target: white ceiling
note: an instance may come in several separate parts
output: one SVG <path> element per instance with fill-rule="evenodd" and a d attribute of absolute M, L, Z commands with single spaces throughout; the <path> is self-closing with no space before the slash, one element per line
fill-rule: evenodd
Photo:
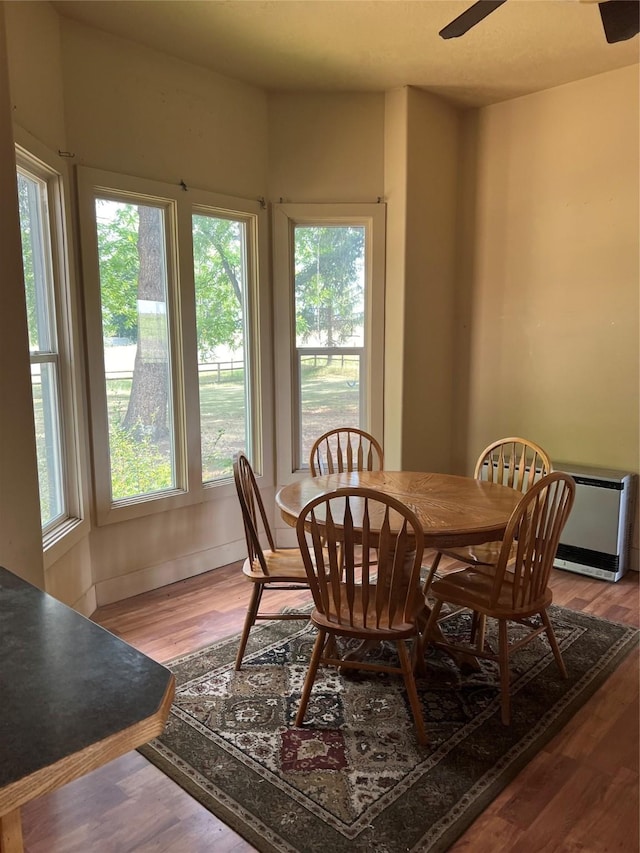
<path fill-rule="evenodd" d="M 509 0 L 461 38 L 444 41 L 437 32 L 471 4 L 474 0 L 91 0 L 58 0 L 52 4 L 60 14 L 262 88 L 280 91 L 381 91 L 407 85 L 424 88 L 465 106 L 485 105 L 640 62 L 639 36 L 613 45 L 606 42 L 597 3 L 584 0 Z"/>

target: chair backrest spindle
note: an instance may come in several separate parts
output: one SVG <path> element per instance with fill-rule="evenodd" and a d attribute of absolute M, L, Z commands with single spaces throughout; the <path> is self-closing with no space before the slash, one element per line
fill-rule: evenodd
<path fill-rule="evenodd" d="M 309 465 L 312 476 L 367 470 L 383 470 L 383 449 L 376 439 L 365 431 L 352 427 L 341 427 L 325 433 L 316 440 L 311 450 Z"/>
<path fill-rule="evenodd" d="M 332 623 L 353 627 L 357 607 L 364 616 L 364 629 L 390 629 L 400 622 L 406 622 L 415 611 L 416 597 L 420 593 L 419 578 L 424 542 L 424 535 L 420 523 L 412 511 L 393 497 L 365 488 L 346 488 L 327 493 L 311 500 L 300 513 L 297 525 L 298 539 L 316 608 Z M 372 563 L 369 554 L 377 548 L 378 560 Z M 358 561 L 360 548 L 362 552 L 362 562 Z"/>
<path fill-rule="evenodd" d="M 512 596 L 512 604 L 515 609 L 521 609 L 541 598 L 547 588 L 561 533 L 571 510 L 575 496 L 575 482 L 570 475 L 560 472 L 555 472 L 545 476 L 529 488 L 514 511 L 507 527 L 496 567 L 492 592 L 492 607 L 498 603 L 506 572 L 509 565 Z"/>
<path fill-rule="evenodd" d="M 524 493 L 542 477 L 551 472 L 552 468 L 549 457 L 541 447 L 527 439 L 516 437 L 508 437 L 494 442 L 487 447 L 478 458 L 474 474 L 476 478 L 505 485 Z"/>

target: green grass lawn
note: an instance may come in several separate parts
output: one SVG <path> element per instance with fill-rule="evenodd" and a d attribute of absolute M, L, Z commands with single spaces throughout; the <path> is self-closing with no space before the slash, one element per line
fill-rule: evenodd
<path fill-rule="evenodd" d="M 216 372 L 200 373 L 200 405 L 202 437 L 203 479 L 208 480 L 230 477 L 232 473 L 232 457 L 235 452 L 246 448 L 245 393 L 243 370 L 234 370 L 221 374 L 220 381 Z M 302 461 L 306 463 L 314 440 L 322 433 L 336 426 L 357 426 L 359 419 L 359 389 L 357 383 L 357 359 L 344 359 L 344 364 L 337 358 L 328 364 L 302 364 Z M 108 380 L 107 402 L 112 435 L 126 413 L 131 386 L 131 379 Z M 166 447 L 144 448 L 149 457 L 145 464 L 151 469 L 156 468 L 164 481 L 167 471 L 162 469 L 159 460 L 169 461 L 168 442 Z M 111 448 L 112 456 L 118 452 L 128 455 L 131 449 L 120 448 L 120 442 Z M 124 496 L 116 487 L 114 482 L 114 495 Z M 167 485 L 159 480 L 156 488 L 163 488 Z M 125 490 L 131 497 L 131 487 L 127 486 Z M 136 451 L 139 458 L 141 449 L 138 443 Z M 145 490 L 149 488 L 147 477 Z"/>

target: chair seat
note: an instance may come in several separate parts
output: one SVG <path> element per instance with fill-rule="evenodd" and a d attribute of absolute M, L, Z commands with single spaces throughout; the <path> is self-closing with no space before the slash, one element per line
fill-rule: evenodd
<path fill-rule="evenodd" d="M 251 563 L 248 558 L 244 563 L 243 570 L 246 577 L 252 581 L 261 583 L 268 582 L 290 582 L 308 585 L 308 580 L 301 553 L 298 548 L 279 549 L 273 550 L 264 550 L 263 554 L 265 559 L 268 575 L 263 572 L 260 562 L 256 559 Z"/>
<path fill-rule="evenodd" d="M 314 609 L 311 615 L 311 621 L 317 626 L 331 632 L 337 632 L 341 635 L 366 639 L 370 635 L 378 640 L 388 639 L 393 640 L 403 639 L 416 635 L 416 616 L 425 607 L 420 597 L 416 602 L 415 611 L 410 621 L 402 621 L 400 612 L 395 614 L 395 621 L 391 627 L 386 627 L 389 623 L 388 607 L 383 607 L 378 620 L 375 609 L 375 600 L 376 586 L 371 584 L 368 588 L 369 598 L 365 620 L 365 610 L 362 599 L 363 587 L 357 586 L 353 591 L 355 596 L 353 606 L 352 616 L 350 618 L 346 584 L 342 586 L 340 619 L 336 614 L 335 599 L 330 601 L 328 616 Z"/>
<path fill-rule="evenodd" d="M 493 566 L 497 563 L 502 545 L 502 541 L 496 541 L 477 545 L 465 546 L 458 548 L 444 549 L 440 552 L 446 556 L 473 566 Z M 515 546 L 512 546 L 512 554 L 509 559 L 515 556 Z"/>
<path fill-rule="evenodd" d="M 453 604 L 482 613 L 488 613 L 497 618 L 519 619 L 538 613 L 552 603 L 552 594 L 549 588 L 545 589 L 544 595 L 523 607 L 514 607 L 512 598 L 513 590 L 513 583 L 507 572 L 503 581 L 498 601 L 492 605 L 491 600 L 494 583 L 493 575 L 474 568 L 469 568 L 434 581 L 431 585 L 430 594 Z"/>

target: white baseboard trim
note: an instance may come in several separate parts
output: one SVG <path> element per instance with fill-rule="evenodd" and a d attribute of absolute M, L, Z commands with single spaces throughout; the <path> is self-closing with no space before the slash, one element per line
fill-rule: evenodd
<path fill-rule="evenodd" d="M 100 607 L 192 577 L 239 560 L 246 558 L 246 544 L 244 539 L 200 552 L 187 555 L 175 560 L 142 569 L 96 583 L 95 588 L 96 607 Z"/>
<path fill-rule="evenodd" d="M 100 582 L 85 592 L 81 598 L 73 605 L 74 609 L 86 616 L 90 616 L 96 608 L 183 580 L 245 558 L 246 554 L 246 544 L 243 539 L 153 566 Z M 294 528 L 279 528 L 276 533 L 278 547 L 294 547 L 298 544 Z M 638 570 L 637 550 L 632 556 L 630 568 L 633 572 Z"/>

